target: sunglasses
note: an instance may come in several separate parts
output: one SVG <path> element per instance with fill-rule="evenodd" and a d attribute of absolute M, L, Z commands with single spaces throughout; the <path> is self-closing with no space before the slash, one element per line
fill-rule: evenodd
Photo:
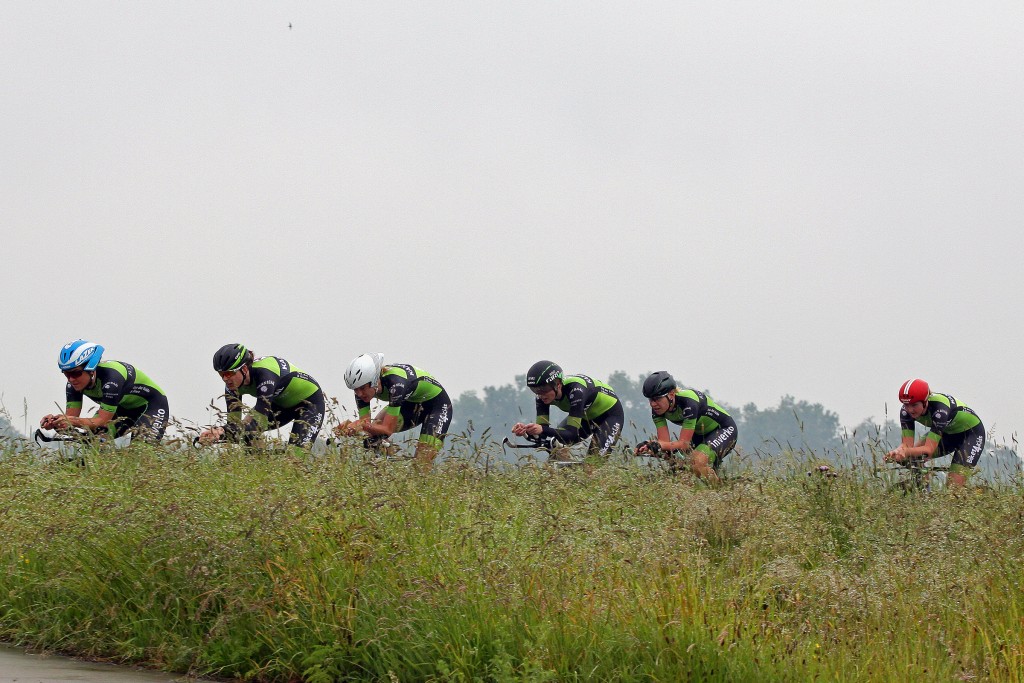
<path fill-rule="evenodd" d="M 63 371 L 63 375 L 68 379 L 76 379 L 80 377 L 87 371 L 81 368 L 71 370 Z"/>
<path fill-rule="evenodd" d="M 223 371 L 218 371 L 218 375 L 225 380 L 232 378 L 236 373 L 241 371 L 241 368 L 235 370 Z"/>

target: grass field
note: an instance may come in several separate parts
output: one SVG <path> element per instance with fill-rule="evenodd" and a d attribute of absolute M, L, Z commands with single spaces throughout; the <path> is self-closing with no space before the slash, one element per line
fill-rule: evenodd
<path fill-rule="evenodd" d="M 86 467 L 38 463 L 32 454 L 7 453 L 0 465 L 0 638 L 34 646 L 180 671 L 262 681 L 400 680 L 885 681 L 1024 681 L 1024 488 L 1014 485 L 906 496 L 888 492 L 881 481 L 855 469 L 834 478 L 807 476 L 805 468 L 736 480 L 713 490 L 691 480 L 620 463 L 561 471 L 475 467 L 451 461 L 425 476 L 403 464 L 365 462 L 360 454 L 333 453 L 313 460 L 227 450 L 212 458 L 192 451 L 158 451 L 140 447 L 88 454 Z"/>

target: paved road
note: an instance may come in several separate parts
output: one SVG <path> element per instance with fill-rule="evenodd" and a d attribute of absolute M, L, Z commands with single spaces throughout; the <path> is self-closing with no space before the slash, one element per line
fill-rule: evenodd
<path fill-rule="evenodd" d="M 190 680 L 183 676 L 175 676 L 108 664 L 85 662 L 60 656 L 27 654 L 23 650 L 5 645 L 0 645 L 0 683 L 179 683 Z"/>

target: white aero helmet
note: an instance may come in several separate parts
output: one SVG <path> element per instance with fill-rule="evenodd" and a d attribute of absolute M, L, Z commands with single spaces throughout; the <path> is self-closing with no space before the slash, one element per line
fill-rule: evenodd
<path fill-rule="evenodd" d="M 351 361 L 344 375 L 345 383 L 350 390 L 369 384 L 374 384 L 379 380 L 384 363 L 384 356 L 380 353 L 370 353 L 360 355 Z"/>

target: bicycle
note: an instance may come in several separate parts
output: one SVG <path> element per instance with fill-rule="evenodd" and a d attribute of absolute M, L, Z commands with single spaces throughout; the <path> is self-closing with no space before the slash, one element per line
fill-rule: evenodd
<path fill-rule="evenodd" d="M 555 438 L 526 435 L 523 436 L 529 443 L 518 443 L 505 436 L 501 444 L 503 451 L 507 448 L 516 449 L 531 449 L 545 451 L 548 455 L 547 465 L 557 468 L 576 466 L 584 464 L 584 460 L 570 454 L 565 455 L 570 459 L 559 459 L 561 454 L 568 453 L 567 447 Z M 517 461 L 522 461 L 525 457 L 517 457 Z M 533 459 L 530 455 L 524 459 Z"/>
<path fill-rule="evenodd" d="M 892 493 L 901 493 L 905 495 L 921 493 L 929 493 L 940 488 L 939 483 L 944 484 L 945 474 L 951 469 L 947 466 L 930 466 L 921 461 L 907 461 L 902 463 L 897 463 L 897 467 L 886 468 L 878 471 L 886 476 L 887 485 L 886 491 Z M 937 476 L 942 473 L 941 479 Z"/>
<path fill-rule="evenodd" d="M 400 446 L 388 438 L 379 435 L 362 438 L 361 445 L 363 449 L 372 453 L 376 459 L 391 462 L 400 462 L 414 459 L 414 455 L 402 450 Z M 341 437 L 327 437 L 325 443 L 327 448 L 334 446 L 340 447 L 346 443 Z"/>
<path fill-rule="evenodd" d="M 38 446 L 56 451 L 60 460 L 67 462 L 74 462 L 80 465 L 85 465 L 85 458 L 82 452 L 83 447 L 87 447 L 101 445 L 107 442 L 107 438 L 80 428 L 75 428 L 66 432 L 37 428 L 33 435 L 33 440 Z"/>

